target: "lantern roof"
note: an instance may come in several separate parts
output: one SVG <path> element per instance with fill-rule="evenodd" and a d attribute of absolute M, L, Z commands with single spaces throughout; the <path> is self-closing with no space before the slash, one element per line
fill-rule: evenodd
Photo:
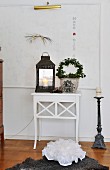
<path fill-rule="evenodd" d="M 36 67 L 48 68 L 55 67 L 55 64 L 50 60 L 50 56 L 41 56 L 41 60 L 36 64 Z"/>

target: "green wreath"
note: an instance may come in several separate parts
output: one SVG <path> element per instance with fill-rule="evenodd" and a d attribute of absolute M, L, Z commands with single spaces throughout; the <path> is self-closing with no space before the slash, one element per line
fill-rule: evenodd
<path fill-rule="evenodd" d="M 79 77 L 83 78 L 87 76 L 83 73 L 83 65 L 80 64 L 79 61 L 78 61 L 74 58 L 68 58 L 66 59 L 65 59 L 61 62 L 60 63 L 57 70 L 56 76 L 58 76 L 60 78 L 81 78 Z M 67 73 L 63 70 L 63 66 L 68 66 L 71 65 L 69 64 L 74 65 L 75 69 L 76 67 L 77 69 L 76 73 L 72 73 L 66 74 Z"/>

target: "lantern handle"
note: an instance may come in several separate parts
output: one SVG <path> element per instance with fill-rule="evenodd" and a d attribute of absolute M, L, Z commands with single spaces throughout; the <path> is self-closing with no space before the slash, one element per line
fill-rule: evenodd
<path fill-rule="evenodd" d="M 48 52 L 44 52 L 43 51 L 42 56 L 44 56 L 44 54 L 48 54 L 46 55 L 49 56 Z"/>

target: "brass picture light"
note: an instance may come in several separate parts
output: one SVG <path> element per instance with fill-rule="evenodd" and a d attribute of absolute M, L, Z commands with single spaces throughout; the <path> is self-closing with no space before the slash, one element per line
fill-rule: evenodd
<path fill-rule="evenodd" d="M 49 5 L 49 2 L 47 2 L 47 5 L 43 6 L 34 6 L 34 10 L 38 10 L 49 9 L 54 9 L 61 8 L 61 5 Z"/>

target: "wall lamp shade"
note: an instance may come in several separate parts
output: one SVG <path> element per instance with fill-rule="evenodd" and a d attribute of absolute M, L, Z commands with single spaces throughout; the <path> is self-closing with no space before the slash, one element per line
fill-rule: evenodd
<path fill-rule="evenodd" d="M 35 92 L 52 92 L 54 90 L 55 86 L 55 64 L 50 60 L 50 56 L 49 55 L 47 56 L 43 55 L 42 54 L 41 59 L 36 65 L 36 87 Z"/>
<path fill-rule="evenodd" d="M 61 8 L 61 5 L 48 5 L 48 4 L 45 6 L 34 6 L 34 10 L 38 10 L 49 9 L 56 9 Z"/>

